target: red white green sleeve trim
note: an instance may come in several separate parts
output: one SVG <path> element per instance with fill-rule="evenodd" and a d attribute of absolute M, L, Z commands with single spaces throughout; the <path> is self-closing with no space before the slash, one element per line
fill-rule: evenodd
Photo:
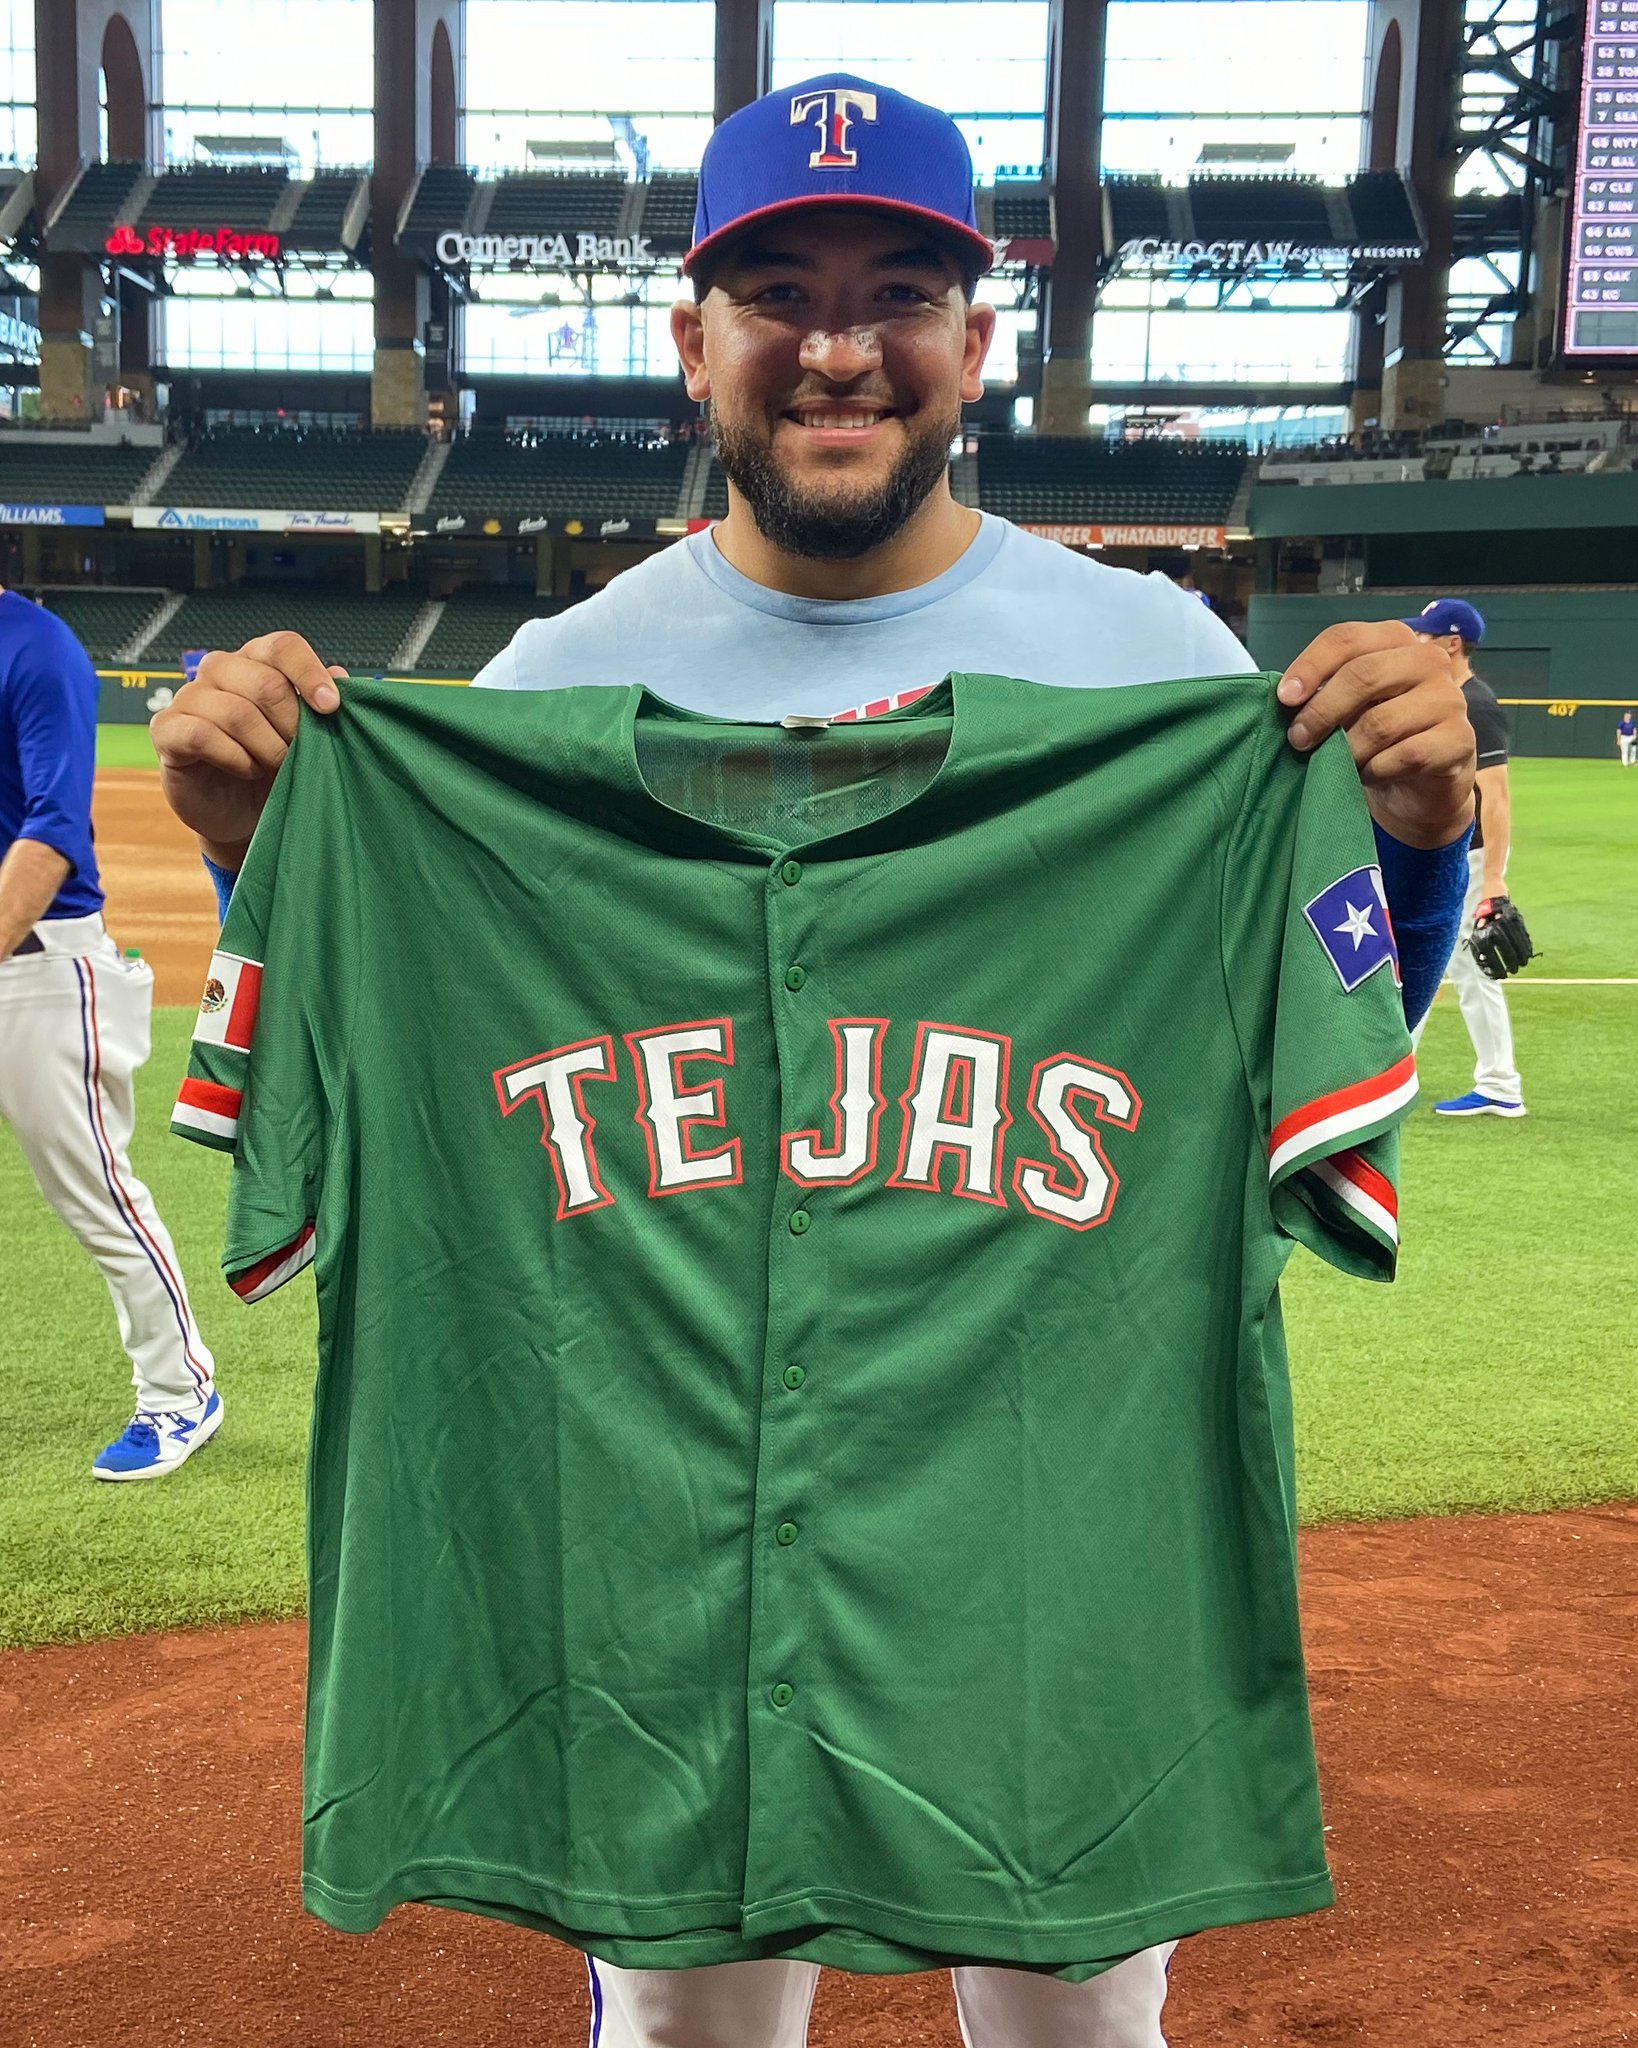
<path fill-rule="evenodd" d="M 1321 1158 L 1330 1158 L 1389 1126 L 1415 1098 L 1418 1089 L 1414 1055 L 1410 1053 L 1383 1073 L 1318 1098 L 1282 1117 L 1270 1136 L 1270 1179 L 1278 1179 Z"/>
<path fill-rule="evenodd" d="M 1349 1150 L 1313 1161 L 1305 1170 L 1340 1200 L 1353 1214 L 1394 1247 L 1398 1246 L 1397 1195 L 1391 1182 L 1373 1168 L 1360 1152 Z"/>
<path fill-rule="evenodd" d="M 231 1151 L 236 1145 L 242 1099 L 242 1090 L 190 1075 L 183 1079 L 171 1121 L 173 1131 L 219 1149 Z"/>
<path fill-rule="evenodd" d="M 310 1219 L 293 1241 L 229 1276 L 228 1283 L 242 1301 L 253 1303 L 265 1298 L 313 1261 L 315 1254 L 315 1226 Z"/>

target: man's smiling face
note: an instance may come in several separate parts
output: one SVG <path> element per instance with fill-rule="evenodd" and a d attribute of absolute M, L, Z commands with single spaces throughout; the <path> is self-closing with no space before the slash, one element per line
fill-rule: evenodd
<path fill-rule="evenodd" d="M 672 317 L 692 396 L 707 400 L 720 461 L 766 538 L 792 554 L 829 559 L 855 558 L 893 538 L 943 478 L 963 403 L 982 395 L 981 366 L 995 323 L 990 308 L 968 305 L 958 261 L 942 241 L 903 219 L 847 208 L 794 209 L 745 232 L 713 266 L 699 307 L 679 306 Z"/>

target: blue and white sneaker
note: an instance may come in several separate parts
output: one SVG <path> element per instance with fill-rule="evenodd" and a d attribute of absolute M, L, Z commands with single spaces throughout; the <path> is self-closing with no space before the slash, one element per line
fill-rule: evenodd
<path fill-rule="evenodd" d="M 1462 1096 L 1434 1103 L 1435 1114 L 1447 1116 L 1493 1115 L 1509 1118 L 1523 1118 L 1527 1113 L 1524 1103 L 1488 1097 L 1476 1091 L 1470 1091 Z"/>
<path fill-rule="evenodd" d="M 201 1411 L 151 1411 L 139 1409 L 120 1437 L 104 1449 L 93 1462 L 92 1471 L 96 1480 L 131 1481 L 161 1477 L 178 1467 L 215 1434 L 223 1418 L 223 1403 L 214 1388 Z"/>

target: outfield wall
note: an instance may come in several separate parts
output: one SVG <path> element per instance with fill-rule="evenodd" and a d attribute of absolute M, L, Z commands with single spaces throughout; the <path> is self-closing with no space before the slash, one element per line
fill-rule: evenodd
<path fill-rule="evenodd" d="M 1507 706 L 1516 754 L 1615 759 L 1614 727 L 1623 708 L 1638 708 L 1638 588 L 1613 590 L 1480 592 L 1472 597 L 1486 620 L 1486 637 L 1474 666 Z M 1265 667 L 1282 668 L 1325 626 L 1351 619 L 1388 619 L 1417 613 L 1428 593 L 1366 591 L 1342 596 L 1255 595 L 1250 601 L 1247 638 L 1255 658 Z"/>

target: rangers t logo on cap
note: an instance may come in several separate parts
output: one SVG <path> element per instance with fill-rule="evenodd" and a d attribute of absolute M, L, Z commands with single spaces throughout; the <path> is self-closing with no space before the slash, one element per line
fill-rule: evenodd
<path fill-rule="evenodd" d="M 844 88 L 830 88 L 816 93 L 800 93 L 792 97 L 790 118 L 793 125 L 801 124 L 816 113 L 822 141 L 807 159 L 810 168 L 855 168 L 859 161 L 857 151 L 849 147 L 847 139 L 855 115 L 869 123 L 877 119 L 877 96 L 872 92 L 862 92 Z"/>

